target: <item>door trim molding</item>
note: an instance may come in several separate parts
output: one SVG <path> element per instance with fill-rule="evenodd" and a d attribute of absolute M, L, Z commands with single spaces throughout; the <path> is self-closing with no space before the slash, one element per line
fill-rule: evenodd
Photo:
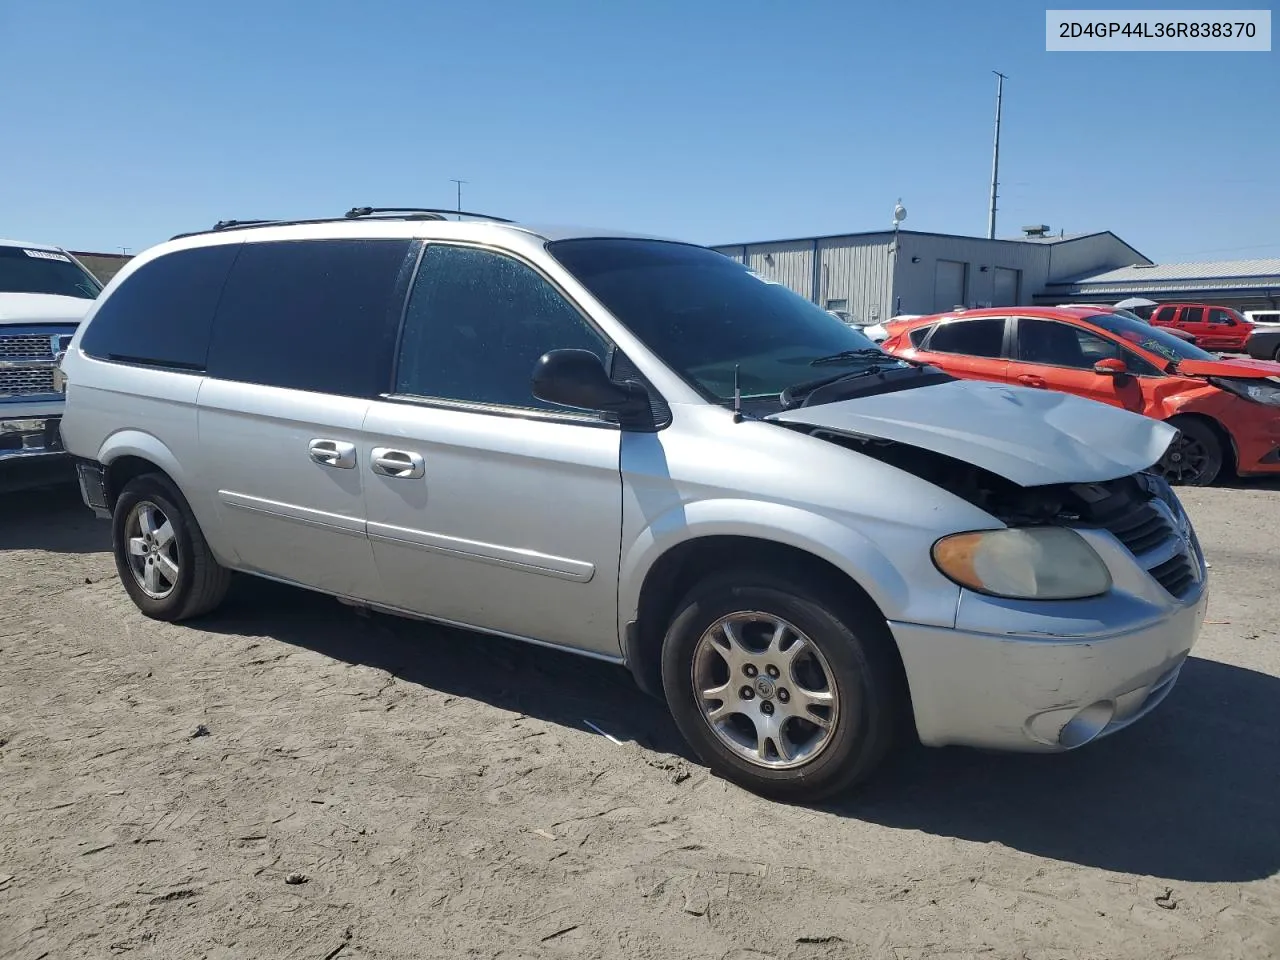
<path fill-rule="evenodd" d="M 586 583 L 592 580 L 596 566 L 590 562 L 550 555 L 531 550 L 462 539 L 432 532 L 369 521 L 366 527 L 370 540 L 408 547 L 573 582 Z"/>
<path fill-rule="evenodd" d="M 270 517 L 322 528 L 351 536 L 362 537 L 366 535 L 365 521 L 361 518 L 332 513 L 220 489 L 218 495 L 220 501 L 228 507 Z"/>

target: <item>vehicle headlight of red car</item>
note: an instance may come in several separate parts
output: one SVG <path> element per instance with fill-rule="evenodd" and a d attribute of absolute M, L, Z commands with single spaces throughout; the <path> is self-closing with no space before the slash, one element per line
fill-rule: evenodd
<path fill-rule="evenodd" d="M 1280 407 L 1280 382 L 1279 378 L 1256 379 L 1210 378 L 1211 383 L 1244 399 L 1269 406 Z"/>

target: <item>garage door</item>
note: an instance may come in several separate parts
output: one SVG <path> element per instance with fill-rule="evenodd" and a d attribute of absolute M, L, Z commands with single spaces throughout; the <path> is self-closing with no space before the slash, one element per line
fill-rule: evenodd
<path fill-rule="evenodd" d="M 939 259 L 936 264 L 934 303 L 935 312 L 950 311 L 954 306 L 966 304 L 966 295 L 967 263 Z"/>
<path fill-rule="evenodd" d="M 1018 305 L 1019 288 L 1019 271 L 1014 269 L 995 267 L 993 279 L 993 293 L 992 306 Z"/>

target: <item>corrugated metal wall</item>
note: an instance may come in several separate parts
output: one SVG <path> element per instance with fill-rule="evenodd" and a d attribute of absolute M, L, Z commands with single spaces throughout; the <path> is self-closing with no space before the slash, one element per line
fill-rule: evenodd
<path fill-rule="evenodd" d="M 784 285 L 804 297 L 811 298 L 813 279 L 813 245 L 811 241 L 758 244 L 747 247 L 746 266 L 761 275 Z"/>
<path fill-rule="evenodd" d="M 876 322 L 890 317 L 892 295 L 890 241 L 886 235 L 828 238 L 819 241 L 818 295 L 812 299 L 824 307 L 838 300 L 848 301 L 845 307 L 856 322 Z"/>

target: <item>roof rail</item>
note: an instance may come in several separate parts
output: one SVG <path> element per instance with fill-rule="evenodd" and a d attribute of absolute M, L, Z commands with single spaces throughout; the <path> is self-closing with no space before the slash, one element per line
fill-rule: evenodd
<path fill-rule="evenodd" d="M 348 219 L 363 219 L 446 220 L 449 215 L 474 218 L 501 223 L 514 223 L 509 219 L 484 214 L 438 208 L 391 208 L 353 207 L 341 217 L 326 217 L 306 219 L 274 219 L 220 220 L 209 230 L 200 230 L 177 234 L 169 239 L 174 240 L 214 232 L 219 232 L 263 226 L 279 226 L 330 223 Z"/>
<path fill-rule="evenodd" d="M 469 217 L 503 223 L 514 222 L 509 219 L 486 214 L 440 208 L 395 207 L 379 208 L 367 207 L 353 207 L 345 214 L 345 218 L 356 219 L 374 216 L 409 219 L 435 219 L 444 220 L 450 215 L 461 217 Z"/>

